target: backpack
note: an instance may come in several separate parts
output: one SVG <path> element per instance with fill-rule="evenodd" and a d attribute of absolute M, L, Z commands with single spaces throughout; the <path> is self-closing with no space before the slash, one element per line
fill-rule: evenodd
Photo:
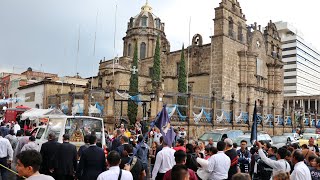
<path fill-rule="evenodd" d="M 191 169 L 196 172 L 197 171 L 199 166 L 196 159 L 197 159 L 197 155 L 193 153 L 192 154 L 190 153 L 187 154 L 186 166 L 190 169 Z"/>

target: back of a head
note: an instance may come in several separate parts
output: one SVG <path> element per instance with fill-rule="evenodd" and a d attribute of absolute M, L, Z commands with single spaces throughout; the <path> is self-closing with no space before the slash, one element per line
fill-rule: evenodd
<path fill-rule="evenodd" d="M 293 158 L 297 160 L 299 162 L 300 162 L 304 161 L 304 157 L 302 153 L 303 152 L 299 150 L 295 150 L 297 151 L 294 151 L 293 156 Z"/>
<path fill-rule="evenodd" d="M 232 147 L 233 143 L 233 142 L 230 138 L 226 138 L 225 140 L 224 138 L 224 142 L 225 142 L 227 147 Z"/>
<path fill-rule="evenodd" d="M 34 136 L 30 136 L 29 139 L 29 141 L 34 142 L 35 141 L 35 137 Z"/>
<path fill-rule="evenodd" d="M 138 137 L 138 142 L 142 142 L 144 138 L 142 137 L 144 136 L 140 135 Z"/>
<path fill-rule="evenodd" d="M 11 135 L 15 135 L 14 130 L 15 129 L 10 129 L 9 134 Z"/>
<path fill-rule="evenodd" d="M 6 124 L 3 122 L 1 122 L 1 126 L 4 126 Z"/>
<path fill-rule="evenodd" d="M 132 154 L 133 152 L 133 146 L 130 144 L 126 144 L 124 145 L 124 149 L 128 154 Z"/>
<path fill-rule="evenodd" d="M 174 155 L 176 164 L 180 164 L 184 162 L 186 159 L 187 155 L 183 150 L 179 150 L 175 152 Z"/>
<path fill-rule="evenodd" d="M 218 151 L 216 147 L 210 147 L 210 152 L 212 152 L 212 154 L 217 154 Z"/>
<path fill-rule="evenodd" d="M 250 180 L 251 179 L 249 175 L 249 174 L 242 173 L 238 173 L 232 176 L 232 180 Z"/>
<path fill-rule="evenodd" d="M 286 158 L 288 153 L 287 154 L 288 150 L 282 147 L 278 149 L 278 155 L 279 155 L 281 159 L 285 159 Z"/>
<path fill-rule="evenodd" d="M 162 135 L 159 140 L 162 145 L 164 138 Z"/>
<path fill-rule="evenodd" d="M 33 169 L 33 172 L 37 172 L 40 168 L 41 162 L 42 164 L 42 159 L 41 155 L 38 151 L 34 150 L 27 150 L 22 152 L 16 156 L 17 158 L 24 167 L 29 167 L 30 165 Z"/>
<path fill-rule="evenodd" d="M 118 166 L 120 162 L 121 157 L 120 156 L 118 152 L 116 151 L 112 151 L 108 154 L 107 159 L 107 160 L 110 166 Z"/>
<path fill-rule="evenodd" d="M 89 138 L 89 142 L 91 145 L 96 143 L 97 137 L 94 135 L 90 135 Z"/>
<path fill-rule="evenodd" d="M 86 144 L 89 143 L 90 135 L 88 135 L 88 134 L 84 136 L 84 141 Z"/>
<path fill-rule="evenodd" d="M 129 141 L 129 138 L 125 136 L 121 136 L 121 139 L 126 143 L 130 142 Z"/>
<path fill-rule="evenodd" d="M 122 133 L 120 129 L 117 129 L 116 133 L 119 137 Z"/>
<path fill-rule="evenodd" d="M 17 137 L 19 137 L 23 135 L 23 131 L 22 130 L 18 130 L 16 134 Z"/>
<path fill-rule="evenodd" d="M 274 175 L 272 179 L 275 180 L 290 180 L 290 174 L 288 172 L 280 171 L 278 172 Z"/>
<path fill-rule="evenodd" d="M 184 165 L 177 165 L 173 166 L 173 167 L 171 171 L 171 179 L 179 180 L 183 180 L 188 179 L 189 175 L 188 168 Z"/>
<path fill-rule="evenodd" d="M 184 140 L 182 139 L 178 139 L 177 141 L 182 147 L 184 144 Z"/>
<path fill-rule="evenodd" d="M 48 138 L 50 140 L 55 140 L 56 136 L 55 137 L 55 133 L 49 133 Z"/>
<path fill-rule="evenodd" d="M 187 152 L 192 153 L 194 153 L 194 149 L 192 144 L 186 144 L 186 148 Z"/>
<path fill-rule="evenodd" d="M 64 142 L 65 141 L 69 141 L 70 137 L 69 134 L 64 134 L 63 137 Z"/>
<path fill-rule="evenodd" d="M 223 141 L 219 141 L 217 144 L 217 147 L 218 151 L 223 151 L 225 149 L 226 145 L 227 144 Z"/>

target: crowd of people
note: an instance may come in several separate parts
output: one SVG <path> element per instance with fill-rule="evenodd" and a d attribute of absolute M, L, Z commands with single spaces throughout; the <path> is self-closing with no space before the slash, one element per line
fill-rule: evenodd
<path fill-rule="evenodd" d="M 319 149 L 313 138 L 309 138 L 309 143 L 300 147 L 296 144 L 289 145 L 279 148 L 272 146 L 268 142 L 257 141 L 253 147 L 247 147 L 248 142 L 244 140 L 237 144 L 227 137 L 220 141 L 215 142 L 210 138 L 207 144 L 201 141 L 187 140 L 187 133 L 183 128 L 175 129 L 176 135 L 172 144 L 168 144 L 158 128 L 154 128 L 150 131 L 144 132 L 139 120 L 130 131 L 122 124 L 114 130 L 113 135 L 106 138 L 105 147 L 102 142 L 97 142 L 97 137 L 93 134 L 85 136 L 83 145 L 78 148 L 73 144 L 69 142 L 69 134 L 63 134 L 63 143 L 58 143 L 54 133 L 49 133 L 47 140 L 40 148 L 35 142 L 35 138 L 28 130 L 9 128 L 4 125 L 0 127 L 0 169 L 2 180 L 12 179 L 45 180 L 91 180 L 95 179 L 102 180 L 142 180 L 146 179 L 159 180 L 202 180 L 267 180 L 271 179 L 278 180 L 320 180 L 320 164 Z M 13 174 L 16 170 L 18 175 Z"/>

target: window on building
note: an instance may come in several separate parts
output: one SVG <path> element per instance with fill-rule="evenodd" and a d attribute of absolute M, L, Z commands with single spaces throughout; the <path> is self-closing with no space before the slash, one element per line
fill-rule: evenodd
<path fill-rule="evenodd" d="M 149 67 L 149 77 L 152 77 L 153 75 L 153 67 Z"/>
<path fill-rule="evenodd" d="M 296 86 L 296 83 L 284 83 L 284 86 Z"/>
<path fill-rule="evenodd" d="M 296 61 L 292 61 L 290 62 L 286 62 L 287 66 L 288 65 L 296 64 Z"/>
<path fill-rule="evenodd" d="M 284 79 L 296 79 L 296 76 L 285 76 Z"/>
<path fill-rule="evenodd" d="M 292 47 L 288 48 L 284 48 L 282 51 L 297 50 L 296 49 L 296 47 Z"/>
<path fill-rule="evenodd" d="M 127 56 L 131 57 L 131 52 L 132 46 L 130 42 L 128 46 L 128 51 Z"/>
<path fill-rule="evenodd" d="M 141 26 L 146 27 L 147 27 L 147 16 L 142 16 L 141 19 Z"/>
<path fill-rule="evenodd" d="M 233 20 L 230 16 L 229 19 L 229 27 L 228 25 L 229 31 L 229 36 L 233 38 L 234 37 L 233 24 L 234 26 Z"/>
<path fill-rule="evenodd" d="M 263 61 L 260 59 L 256 59 L 256 75 L 261 76 L 263 76 Z"/>
<path fill-rule="evenodd" d="M 293 69 L 286 69 L 283 71 L 288 72 L 293 72 L 297 70 L 296 68 L 291 68 Z"/>
<path fill-rule="evenodd" d="M 238 26 L 238 40 L 242 42 L 243 40 L 242 27 L 241 23 L 239 21 Z"/>
<path fill-rule="evenodd" d="M 156 20 L 156 28 L 159 29 L 160 29 L 161 23 L 160 19 L 158 17 Z"/>
<path fill-rule="evenodd" d="M 176 67 L 177 77 L 179 74 L 179 70 L 180 62 L 178 62 L 176 63 Z"/>
<path fill-rule="evenodd" d="M 146 43 L 142 42 L 140 45 L 140 59 L 142 59 L 146 58 Z"/>
<path fill-rule="evenodd" d="M 296 57 L 296 54 L 288 54 L 290 55 L 285 55 L 281 57 L 283 58 Z"/>

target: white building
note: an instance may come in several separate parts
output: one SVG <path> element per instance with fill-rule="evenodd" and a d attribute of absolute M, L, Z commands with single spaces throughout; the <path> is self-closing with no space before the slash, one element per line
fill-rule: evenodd
<path fill-rule="evenodd" d="M 285 63 L 284 68 L 284 96 L 303 96 L 320 95 L 320 52 L 318 51 L 303 39 L 303 35 L 294 27 L 290 23 L 280 21 L 275 23 L 280 34 L 282 45 L 283 52 L 282 53 L 282 59 Z"/>

